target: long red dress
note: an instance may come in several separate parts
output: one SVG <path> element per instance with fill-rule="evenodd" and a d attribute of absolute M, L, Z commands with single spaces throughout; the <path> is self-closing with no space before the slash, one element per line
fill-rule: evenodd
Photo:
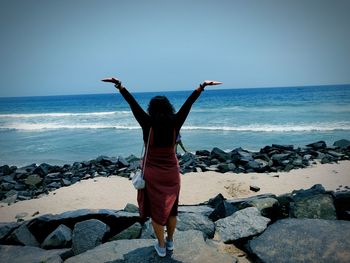
<path fill-rule="evenodd" d="M 180 190 L 180 177 L 178 161 L 175 153 L 174 146 L 161 148 L 154 146 L 154 135 L 151 130 L 150 141 L 144 174 L 146 185 L 145 189 L 139 190 L 137 198 L 141 217 L 143 218 L 150 217 L 156 222 L 161 225 L 165 225 L 168 219 L 169 215 L 176 216 Z"/>
<path fill-rule="evenodd" d="M 178 162 L 175 151 L 175 141 L 184 122 L 187 117 L 192 105 L 199 96 L 202 90 L 198 89 L 193 92 L 180 109 L 173 117 L 171 122 L 163 123 L 157 123 L 144 111 L 129 92 L 124 88 L 120 90 L 122 95 L 129 104 L 134 116 L 142 128 L 144 142 L 147 142 L 148 136 L 150 136 L 150 141 L 146 163 L 144 174 L 146 185 L 145 189 L 139 190 L 137 198 L 140 212 L 140 217 L 144 219 L 150 217 L 157 223 L 165 226 L 170 215 L 176 216 L 178 212 L 178 205 L 180 189 L 180 175 Z"/>

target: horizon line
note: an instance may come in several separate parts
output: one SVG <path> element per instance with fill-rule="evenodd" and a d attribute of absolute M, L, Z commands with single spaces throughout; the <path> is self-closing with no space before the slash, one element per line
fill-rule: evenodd
<path fill-rule="evenodd" d="M 310 85 L 304 85 L 296 86 L 292 85 L 288 86 L 271 86 L 251 87 L 247 87 L 241 88 L 243 87 L 229 88 L 212 88 L 211 90 L 221 91 L 224 90 L 235 90 L 256 89 L 265 89 L 286 88 L 309 88 L 316 87 L 337 86 L 350 86 L 350 82 L 346 84 L 332 84 Z M 45 95 L 36 95 L 14 96 L 0 96 L 0 99 L 21 98 L 45 97 L 67 96 L 71 96 L 92 95 L 100 95 L 115 94 L 119 94 L 119 92 L 111 92 L 107 93 L 89 93 L 71 94 L 67 94 Z M 169 90 L 165 91 L 165 90 L 143 91 L 133 91 L 128 89 L 129 92 L 133 94 L 147 93 L 166 92 L 175 92 L 192 91 L 196 89 L 194 88 L 195 89 L 173 90 Z"/>

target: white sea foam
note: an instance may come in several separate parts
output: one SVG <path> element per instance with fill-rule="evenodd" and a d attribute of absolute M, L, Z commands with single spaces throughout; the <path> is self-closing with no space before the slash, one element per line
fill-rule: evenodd
<path fill-rule="evenodd" d="M 300 132 L 325 131 L 346 130 L 350 130 L 350 123 L 342 122 L 337 123 L 319 123 L 304 125 L 299 124 L 299 125 L 288 124 L 280 125 L 269 125 L 257 124 L 241 126 L 188 126 L 186 125 L 182 127 L 182 130 L 224 131 L 239 132 Z M 94 123 L 80 124 L 69 124 L 47 123 L 13 123 L 9 124 L 1 124 L 0 129 L 13 130 L 29 130 L 33 131 L 35 130 L 66 129 L 108 129 L 129 130 L 133 130 L 140 129 L 140 126 L 133 124 L 135 123 L 125 124 L 109 124 L 103 123 L 99 124 Z"/>
<path fill-rule="evenodd" d="M 61 117 L 80 116 L 99 116 L 118 115 L 124 115 L 131 114 L 131 111 L 111 111 L 107 112 L 91 112 L 71 113 L 43 113 L 23 114 L 0 114 L 0 118 L 28 118 L 47 117 Z"/>

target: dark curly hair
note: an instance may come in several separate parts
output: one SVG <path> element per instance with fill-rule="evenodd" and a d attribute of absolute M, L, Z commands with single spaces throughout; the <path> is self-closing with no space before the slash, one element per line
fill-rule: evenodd
<path fill-rule="evenodd" d="M 174 116 L 175 112 L 175 110 L 173 106 L 170 102 L 167 97 L 163 96 L 154 96 L 150 101 L 148 107 L 148 112 L 151 117 L 155 120 L 161 121 L 170 119 Z"/>

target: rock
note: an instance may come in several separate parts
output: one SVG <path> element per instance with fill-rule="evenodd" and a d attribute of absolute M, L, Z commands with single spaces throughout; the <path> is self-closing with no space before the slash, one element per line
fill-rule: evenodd
<path fill-rule="evenodd" d="M 254 192 L 256 192 L 260 191 L 260 187 L 252 185 L 250 185 L 250 190 Z"/>
<path fill-rule="evenodd" d="M 341 158 L 345 156 L 344 154 L 329 150 L 328 153 L 330 155 L 337 158 Z"/>
<path fill-rule="evenodd" d="M 292 151 L 294 150 L 294 146 L 292 145 L 286 145 L 272 144 L 272 147 L 275 148 L 282 150 L 288 151 Z"/>
<path fill-rule="evenodd" d="M 11 174 L 12 172 L 9 166 L 7 165 L 2 165 L 4 166 L 0 166 L 0 173 L 1 173 L 5 176 Z"/>
<path fill-rule="evenodd" d="M 208 216 L 212 221 L 216 221 L 222 218 L 228 217 L 238 210 L 232 205 L 232 204 L 226 201 L 222 201 L 222 202 L 218 204 L 213 212 Z"/>
<path fill-rule="evenodd" d="M 346 149 L 349 148 L 350 145 L 350 141 L 345 139 L 340 139 L 342 140 L 335 141 L 333 145 L 342 149 Z"/>
<path fill-rule="evenodd" d="M 0 245 L 0 262 L 23 263 L 23 262 L 28 263 L 36 263 L 40 262 L 55 263 L 59 263 L 63 262 L 61 256 L 71 249 L 63 249 L 45 250 L 37 247 L 25 246 Z"/>
<path fill-rule="evenodd" d="M 18 244 L 22 245 L 27 246 L 39 247 L 40 245 L 36 239 L 33 235 L 29 230 L 26 224 L 22 224 L 22 225 L 13 231 L 6 240 L 8 244 Z"/>
<path fill-rule="evenodd" d="M 118 159 L 118 166 L 122 168 L 123 167 L 127 167 L 129 166 L 129 162 L 139 160 L 137 157 L 133 156 L 129 156 L 128 160 L 126 160 L 122 157 L 119 156 Z"/>
<path fill-rule="evenodd" d="M 34 186 L 37 185 L 42 182 L 42 178 L 37 174 L 33 174 L 31 175 L 30 175 L 26 178 L 24 182 L 26 182 L 24 183 L 30 186 Z"/>
<path fill-rule="evenodd" d="M 212 207 L 215 208 L 217 208 L 215 207 L 221 203 L 221 202 L 225 200 L 225 199 L 221 193 L 218 194 L 218 195 L 213 198 L 209 199 L 208 203 L 207 204 Z"/>
<path fill-rule="evenodd" d="M 221 173 L 225 173 L 230 171 L 234 171 L 236 167 L 233 163 L 220 163 L 217 167 L 217 168 Z"/>
<path fill-rule="evenodd" d="M 72 184 L 71 181 L 70 181 L 66 179 L 61 179 L 61 185 L 66 186 L 70 186 Z"/>
<path fill-rule="evenodd" d="M 250 249 L 256 256 L 260 262 L 317 262 L 321 263 L 336 262 L 349 262 L 350 252 L 350 222 L 346 221 L 334 220 L 306 219 L 284 219 L 278 221 L 267 228 L 264 233 L 249 242 Z"/>
<path fill-rule="evenodd" d="M 336 211 L 333 203 L 333 199 L 331 195 L 326 193 L 326 192 L 322 185 L 314 185 L 311 189 L 303 190 L 293 191 L 292 196 L 293 201 L 290 204 L 290 217 L 301 218 L 327 219 L 336 219 Z"/>
<path fill-rule="evenodd" d="M 278 216 L 279 214 L 280 206 L 278 200 L 274 198 L 268 197 L 264 198 L 256 198 L 245 203 L 246 207 L 256 207 L 260 212 L 262 216 L 270 218 L 271 220 L 275 220 Z"/>
<path fill-rule="evenodd" d="M 7 223 L 1 223 L 0 221 L 0 242 L 6 238 L 10 233 L 21 225 L 21 223 L 13 223 L 15 222 Z"/>
<path fill-rule="evenodd" d="M 88 219 L 90 220 L 83 221 L 76 224 L 73 230 L 72 241 L 73 245 L 72 248 L 75 255 L 79 254 L 95 247 L 102 244 L 102 240 L 106 233 L 110 231 L 109 226 L 99 220 L 95 219 Z"/>
<path fill-rule="evenodd" d="M 46 249 L 57 248 L 62 248 L 70 246 L 70 244 L 72 240 L 72 230 L 66 226 L 62 224 L 50 234 L 48 235 L 42 244 L 41 247 Z"/>
<path fill-rule="evenodd" d="M 35 169 L 33 172 L 33 173 L 38 174 L 42 176 L 44 176 L 48 174 L 50 169 L 52 166 L 48 164 L 44 163 L 41 164 L 37 167 Z"/>
<path fill-rule="evenodd" d="M 153 226 L 152 225 L 151 220 L 147 220 L 142 227 L 141 236 L 140 238 L 143 239 L 152 239 L 156 238 L 154 232 Z"/>
<path fill-rule="evenodd" d="M 226 162 L 226 161 L 231 159 L 231 157 L 229 153 L 227 153 L 224 151 L 216 147 L 214 148 L 213 148 L 210 154 L 210 158 L 213 159 L 217 159 L 222 162 Z"/>
<path fill-rule="evenodd" d="M 326 143 L 323 141 L 319 141 L 314 143 L 312 143 L 305 146 L 310 147 L 317 150 L 319 149 L 323 149 L 327 147 Z"/>
<path fill-rule="evenodd" d="M 245 238 L 249 237 L 254 236 L 262 232 L 266 229 L 267 225 L 270 221 L 268 218 L 261 216 L 259 210 L 254 207 L 250 207 L 239 211 L 228 217 L 219 220 L 215 222 L 216 230 L 215 235 L 215 239 L 222 241 L 225 243 L 229 243 Z"/>
<path fill-rule="evenodd" d="M 135 213 L 139 213 L 139 209 L 138 206 L 137 206 L 133 204 L 128 203 L 123 210 L 126 212 Z"/>
<path fill-rule="evenodd" d="M 203 214 L 187 213 L 180 213 L 178 216 L 177 220 L 177 224 L 176 228 L 181 231 L 193 230 L 197 230 L 203 232 L 206 236 L 210 238 L 214 236 L 215 228 L 214 223 L 207 218 L 208 217 L 201 215 Z"/>
<path fill-rule="evenodd" d="M 110 238 L 110 241 L 116 240 L 129 239 L 135 239 L 139 238 L 141 233 L 142 227 L 140 223 L 136 222 L 136 223 L 114 236 L 115 237 Z"/>
<path fill-rule="evenodd" d="M 275 154 L 271 156 L 271 160 L 275 161 L 273 162 L 277 164 L 282 164 L 283 161 L 288 159 L 290 155 L 290 153 L 283 153 L 281 154 Z"/>
<path fill-rule="evenodd" d="M 350 220 L 350 213 L 349 215 L 350 209 L 350 191 L 342 191 L 340 192 L 336 192 L 334 195 L 334 203 L 336 210 L 338 218 L 341 219 L 346 220 Z"/>
<path fill-rule="evenodd" d="M 197 150 L 195 154 L 197 155 L 195 156 L 210 156 L 210 152 L 207 150 Z"/>
<path fill-rule="evenodd" d="M 193 230 L 189 231 L 176 231 L 174 236 L 175 244 L 175 250 L 172 252 L 167 252 L 168 255 L 164 258 L 159 258 L 154 249 L 154 240 L 145 239 L 121 240 L 106 243 L 79 255 L 68 259 L 64 263 L 101 263 L 108 262 L 112 263 L 125 262 L 133 263 L 146 262 L 161 262 L 165 263 L 176 262 L 192 263 L 213 262 L 231 263 L 237 261 L 234 257 L 225 253 L 220 252 L 216 249 L 206 243 L 202 233 L 198 231 Z"/>
<path fill-rule="evenodd" d="M 2 189 L 0 190 L 8 191 L 14 188 L 14 184 L 5 182 L 3 183 L 2 183 L 0 187 Z"/>
<path fill-rule="evenodd" d="M 178 207 L 178 212 L 181 213 L 194 213 L 201 214 L 205 216 L 209 216 L 214 210 L 214 209 L 206 205 L 183 205 Z"/>

